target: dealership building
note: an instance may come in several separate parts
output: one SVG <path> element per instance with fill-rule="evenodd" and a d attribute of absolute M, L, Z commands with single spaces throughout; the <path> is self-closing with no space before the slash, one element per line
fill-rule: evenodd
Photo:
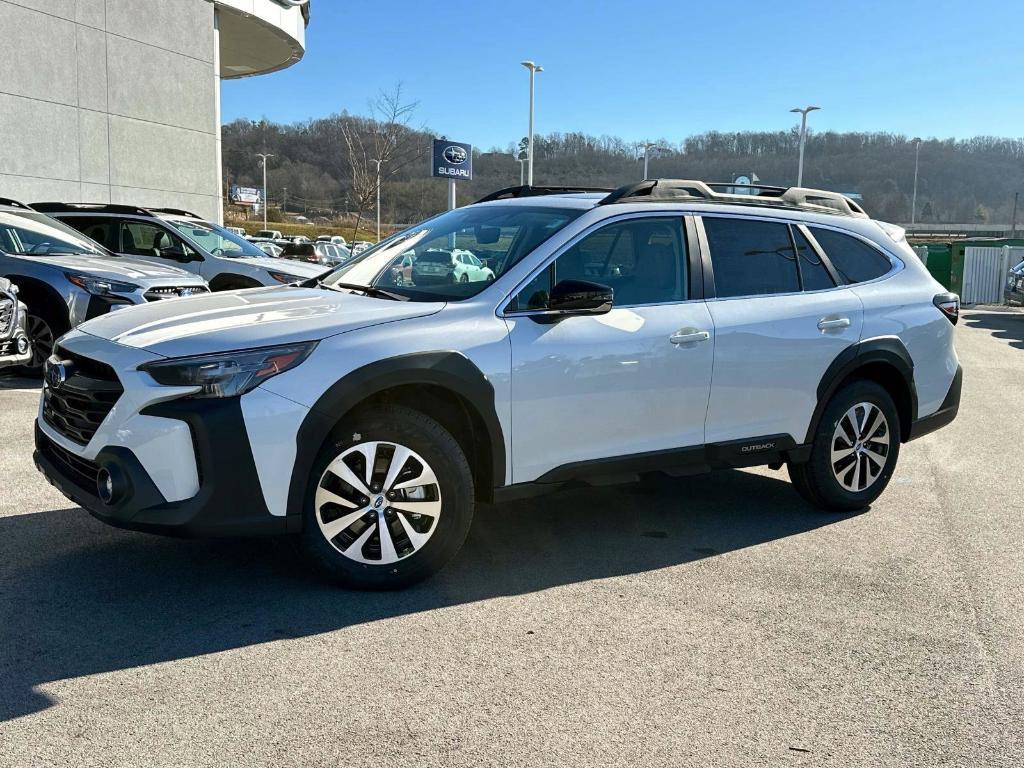
<path fill-rule="evenodd" d="M 0 25 L 5 47 L 0 69 L 0 196 L 25 201 L 103 202 L 185 208 L 218 220 L 221 216 L 220 80 L 263 74 L 288 67 L 303 57 L 309 13 L 308 0 L 0 0 Z"/>

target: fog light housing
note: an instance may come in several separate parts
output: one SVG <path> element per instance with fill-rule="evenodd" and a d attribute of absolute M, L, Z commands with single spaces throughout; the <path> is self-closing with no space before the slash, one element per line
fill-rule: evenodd
<path fill-rule="evenodd" d="M 122 473 L 116 465 L 107 465 L 100 468 L 97 474 L 97 494 L 100 500 L 108 506 L 116 504 L 123 500 L 127 494 L 128 485 Z"/>
<path fill-rule="evenodd" d="M 29 350 L 30 344 L 28 338 L 24 336 L 19 336 L 16 343 L 17 350 L 18 354 L 26 354 Z"/>

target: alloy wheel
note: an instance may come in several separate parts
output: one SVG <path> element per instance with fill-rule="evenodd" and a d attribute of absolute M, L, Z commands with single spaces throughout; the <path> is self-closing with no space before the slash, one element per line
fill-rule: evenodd
<path fill-rule="evenodd" d="M 845 490 L 855 493 L 863 492 L 878 480 L 887 463 L 890 445 L 890 431 L 887 419 L 879 407 L 869 402 L 861 402 L 851 407 L 838 422 L 832 438 L 830 461 L 835 478 Z"/>
<path fill-rule="evenodd" d="M 377 441 L 359 443 L 347 449 L 330 462 L 320 478 L 314 499 L 317 521 L 322 534 L 337 551 L 356 562 L 375 565 L 388 565 L 404 559 L 421 550 L 437 529 L 442 505 L 439 483 L 433 470 L 421 456 L 407 447 L 392 442 Z"/>
<path fill-rule="evenodd" d="M 26 367 L 33 370 L 40 370 L 45 362 L 53 353 L 55 341 L 53 331 L 47 322 L 38 316 L 29 314 L 26 318 L 26 330 L 30 338 L 32 350 L 32 357 Z"/>

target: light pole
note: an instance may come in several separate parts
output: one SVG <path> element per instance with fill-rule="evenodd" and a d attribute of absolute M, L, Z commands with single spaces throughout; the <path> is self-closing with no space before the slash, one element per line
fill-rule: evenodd
<path fill-rule="evenodd" d="M 915 148 L 915 164 L 913 188 L 912 201 L 911 223 L 913 226 L 916 222 L 916 204 L 918 181 L 919 155 L 921 142 L 920 138 L 914 138 Z"/>
<path fill-rule="evenodd" d="M 797 186 L 802 187 L 802 180 L 804 160 L 804 152 L 806 136 L 807 118 L 808 113 L 813 111 L 820 110 L 820 107 L 814 106 L 808 106 L 804 108 L 794 108 L 790 110 L 793 113 L 800 113 L 802 117 L 799 146 L 799 154 L 798 177 Z"/>
<path fill-rule="evenodd" d="M 643 180 L 648 179 L 648 171 L 649 149 L 661 149 L 657 144 L 645 141 L 643 149 L 643 158 L 644 162 L 643 175 Z"/>
<path fill-rule="evenodd" d="M 267 184 L 267 159 L 275 156 L 273 154 L 257 153 L 256 156 L 261 158 L 261 164 L 263 175 L 263 194 L 264 230 L 268 229 L 268 224 L 267 211 L 268 207 Z"/>
<path fill-rule="evenodd" d="M 377 242 L 380 242 L 381 226 L 380 221 L 381 199 L 381 174 L 380 172 L 382 160 L 378 159 L 370 159 L 376 165 L 376 236 Z M 354 239 L 359 234 L 355 233 Z"/>
<path fill-rule="evenodd" d="M 521 61 L 521 65 L 527 68 L 530 72 L 529 101 L 529 121 L 528 138 L 527 185 L 533 187 L 534 140 L 534 110 L 535 76 L 538 72 L 542 72 L 543 68 L 531 60 Z"/>
<path fill-rule="evenodd" d="M 515 156 L 516 161 L 520 164 L 520 186 L 524 186 L 524 179 L 526 158 Z"/>

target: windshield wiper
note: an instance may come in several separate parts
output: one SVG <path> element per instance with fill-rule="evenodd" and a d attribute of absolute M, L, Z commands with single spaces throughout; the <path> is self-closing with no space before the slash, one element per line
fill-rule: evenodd
<path fill-rule="evenodd" d="M 400 301 L 408 301 L 409 297 L 375 287 L 341 282 L 334 282 L 329 284 L 322 281 L 316 281 L 321 288 L 325 288 L 333 290 L 348 290 L 360 292 L 368 296 L 380 298 L 385 298 Z"/>

